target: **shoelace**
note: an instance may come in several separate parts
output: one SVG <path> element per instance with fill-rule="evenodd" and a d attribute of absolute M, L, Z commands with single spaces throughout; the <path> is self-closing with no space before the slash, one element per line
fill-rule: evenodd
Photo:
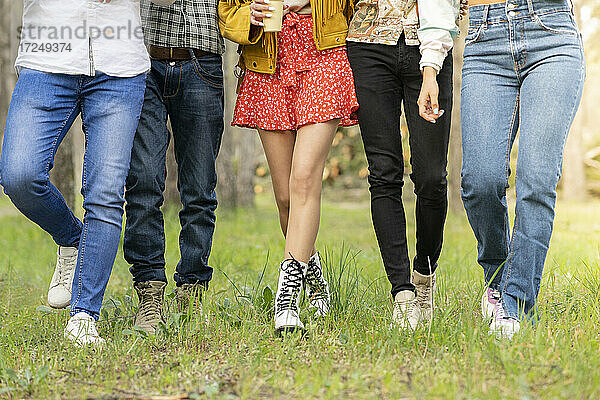
<path fill-rule="evenodd" d="M 411 315 L 413 315 L 417 307 L 416 302 L 414 301 L 411 301 L 403 303 L 399 302 L 394 303 L 398 310 L 402 315 L 403 318 L 407 318 Z M 405 311 L 402 311 L 401 305 L 402 305 L 405 304 L 406 306 Z"/>
<path fill-rule="evenodd" d="M 141 301 L 140 304 L 141 316 L 146 320 L 150 319 L 157 315 L 160 317 L 161 313 L 160 311 L 162 300 L 161 296 L 155 296 L 149 293 L 150 285 L 140 288 Z"/>
<path fill-rule="evenodd" d="M 58 274 L 57 281 L 57 286 L 62 285 L 68 285 L 68 281 L 70 276 L 76 265 L 77 261 L 77 255 L 70 256 L 59 256 L 59 266 L 57 269 Z"/>
<path fill-rule="evenodd" d="M 500 292 L 498 290 L 494 289 L 489 289 L 491 290 L 492 298 L 497 301 L 499 302 L 500 300 Z"/>
<path fill-rule="evenodd" d="M 505 319 L 507 318 L 502 304 L 499 302 L 497 307 L 496 309 L 495 318 L 498 319 Z"/>
<path fill-rule="evenodd" d="M 326 287 L 322 271 L 319 267 L 317 263 L 311 260 L 308 265 L 307 275 L 306 282 L 310 290 L 311 300 L 326 300 L 327 297 L 326 292 Z"/>
<path fill-rule="evenodd" d="M 279 297 L 277 300 L 278 314 L 286 310 L 293 310 L 297 311 L 297 307 L 296 300 L 301 288 L 303 279 L 303 272 L 300 264 L 297 260 L 294 259 L 290 260 L 285 260 L 281 267 L 281 271 L 285 274 Z"/>
<path fill-rule="evenodd" d="M 194 284 L 184 284 L 179 288 L 178 295 L 178 300 L 188 304 L 193 301 L 194 302 L 202 302 L 202 287 L 198 285 Z"/>
<path fill-rule="evenodd" d="M 99 337 L 96 327 L 94 319 L 91 317 L 85 316 L 87 317 L 82 317 L 78 318 L 77 323 L 77 328 L 76 335 L 77 339 L 81 339 L 86 336 L 91 337 L 95 337 L 93 338 Z"/>
<path fill-rule="evenodd" d="M 430 285 L 425 286 L 424 285 L 422 291 L 420 286 L 417 292 L 417 302 L 420 304 L 426 304 L 430 307 L 432 307 L 432 301 L 430 301 L 432 289 L 433 289 L 433 278 L 430 278 Z"/>

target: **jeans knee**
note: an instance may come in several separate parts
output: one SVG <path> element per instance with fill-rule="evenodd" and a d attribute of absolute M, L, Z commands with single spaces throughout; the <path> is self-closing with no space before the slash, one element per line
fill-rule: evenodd
<path fill-rule="evenodd" d="M 465 203 L 472 202 L 483 202 L 497 200 L 503 198 L 507 188 L 507 183 L 504 178 L 496 177 L 489 175 L 477 176 L 463 175 L 461 186 L 462 188 L 462 198 Z"/>
<path fill-rule="evenodd" d="M 124 202 L 116 199 L 112 201 L 101 201 L 98 199 L 92 201 L 84 200 L 85 218 L 100 221 L 116 226 L 121 227 L 124 210 L 123 206 Z"/>
<path fill-rule="evenodd" d="M 401 194 L 404 184 L 404 180 L 402 174 L 392 177 L 386 177 L 382 176 L 370 175 L 368 177 L 369 188 L 372 193 L 379 193 L 383 192 L 395 194 Z"/>
<path fill-rule="evenodd" d="M 431 174 L 421 175 L 413 174 L 412 178 L 415 185 L 415 193 L 418 197 L 435 200 L 447 197 L 447 172 L 437 174 Z"/>
<path fill-rule="evenodd" d="M 0 183 L 4 189 L 4 192 L 14 201 L 18 199 L 25 198 L 42 194 L 47 183 L 48 179 L 33 169 L 15 165 L 13 166 L 2 165 L 0 168 Z"/>
<path fill-rule="evenodd" d="M 122 221 L 122 217 L 124 213 L 124 187 L 114 183 L 108 183 L 105 179 L 89 185 L 84 189 L 83 194 L 84 198 L 83 207 L 86 213 L 86 218 L 90 218 L 120 226 Z"/>
<path fill-rule="evenodd" d="M 154 174 L 150 171 L 144 170 L 138 171 L 131 168 L 126 179 L 126 188 L 129 193 L 155 193 L 162 194 L 165 188 L 165 183 L 166 177 L 162 180 L 159 175 Z"/>

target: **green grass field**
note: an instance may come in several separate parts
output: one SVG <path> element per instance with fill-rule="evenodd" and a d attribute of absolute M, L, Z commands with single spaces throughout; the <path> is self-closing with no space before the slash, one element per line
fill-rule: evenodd
<path fill-rule="evenodd" d="M 334 313 L 324 321 L 304 316 L 310 331 L 306 337 L 292 336 L 280 339 L 273 334 L 271 289 L 276 290 L 277 268 L 284 247 L 270 196 L 261 196 L 254 211 L 220 212 L 211 263 L 215 269 L 214 280 L 205 298 L 206 322 L 168 312 L 164 331 L 152 338 L 131 329 L 135 303 L 127 265 L 119 253 L 112 275 L 99 328 L 108 343 L 102 352 L 73 348 L 63 343 L 62 332 L 68 316 L 66 311 L 56 312 L 44 306 L 47 286 L 53 272 L 56 250 L 50 238 L 25 219 L 11 212 L 6 199 L 0 199 L 0 318 L 0 398 L 72 399 L 295 398 L 342 398 L 537 399 L 600 399 L 600 202 L 577 205 L 558 204 L 556 228 L 546 266 L 540 299 L 541 321 L 536 329 L 527 327 L 511 344 L 490 338 L 478 312 L 483 285 L 481 272 L 477 264 L 474 238 L 463 216 L 450 216 L 446 228 L 446 240 L 438 274 L 437 309 L 431 329 L 406 334 L 390 328 L 391 307 L 387 284 L 372 228 L 368 204 L 325 201 L 318 247 L 326 258 L 326 268 L 334 293 Z M 176 210 L 167 212 L 169 277 L 178 259 Z M 409 222 L 413 220 L 412 205 L 407 205 Z M 414 223 L 408 232 L 414 238 Z"/>

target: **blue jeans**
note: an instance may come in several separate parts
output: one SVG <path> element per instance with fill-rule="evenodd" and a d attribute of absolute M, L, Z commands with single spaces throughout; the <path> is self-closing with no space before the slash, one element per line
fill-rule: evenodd
<path fill-rule="evenodd" d="M 470 7 L 470 24 L 465 46 L 462 88 L 462 124 L 463 146 L 462 196 L 469 220 L 478 242 L 478 262 L 483 268 L 487 285 L 501 291 L 503 305 L 507 316 L 520 319 L 532 313 L 540 287 L 542 274 L 553 226 L 557 184 L 561 175 L 564 144 L 581 98 L 585 73 L 585 64 L 581 36 L 575 23 L 570 3 L 566 0 L 512 0 L 507 3 Z M 511 150 L 518 131 L 519 145 L 516 172 L 516 213 L 512 234 L 509 227 L 506 193 L 509 183 Z"/>
<path fill-rule="evenodd" d="M 131 168 L 126 185 L 126 224 L 124 242 L 124 257 L 132 266 L 130 270 L 135 282 L 154 281 L 166 281 L 165 268 L 165 237 L 163 215 L 161 211 L 166 175 L 166 154 L 170 139 L 167 123 L 169 117 L 173 133 L 175 154 L 178 167 L 178 186 L 183 207 L 179 214 L 181 226 L 179 241 L 181 258 L 177 266 L 174 279 L 178 286 L 188 283 L 207 283 L 211 280 L 213 270 L 208 264 L 215 225 L 215 212 L 217 205 L 215 190 L 217 179 L 215 164 L 224 128 L 224 104 L 223 75 L 221 56 L 209 55 L 195 60 L 172 62 L 153 60 L 151 72 L 148 77 L 144 105 L 133 148 Z"/>
<path fill-rule="evenodd" d="M 146 74 L 130 78 L 117 78 L 98 73 L 95 77 L 54 74 L 23 68 L 14 91 L 7 120 L 0 163 L 0 182 L 13 203 L 24 215 L 50 234 L 58 246 L 79 247 L 79 255 L 72 289 L 71 314 L 83 311 L 97 319 L 119 244 L 122 223 L 124 185 L 128 170 L 135 131 L 141 111 Z M 83 205 L 85 212 L 83 223 L 76 218 L 55 186 L 49 181 L 49 173 L 58 147 L 76 118 L 81 113 L 85 142 L 82 184 Z"/>

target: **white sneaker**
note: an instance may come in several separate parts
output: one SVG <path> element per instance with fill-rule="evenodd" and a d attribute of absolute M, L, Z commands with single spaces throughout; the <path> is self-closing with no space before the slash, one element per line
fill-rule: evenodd
<path fill-rule="evenodd" d="M 520 328 L 520 321 L 514 318 L 509 317 L 505 315 L 505 312 L 501 302 L 499 302 L 494 314 L 490 327 L 489 334 L 495 336 L 499 339 L 504 338 L 510 340 L 519 332 Z"/>
<path fill-rule="evenodd" d="M 423 321 L 427 323 L 431 320 L 435 306 L 434 299 L 436 284 L 436 277 L 435 272 L 430 275 L 423 275 L 413 270 L 412 278 L 412 282 L 416 289 L 417 293 L 417 306 L 420 310 Z"/>
<path fill-rule="evenodd" d="M 488 321 L 493 319 L 497 309 L 501 304 L 500 297 L 500 293 L 498 290 L 488 287 L 484 292 L 481 301 L 481 313 L 483 318 Z"/>
<path fill-rule="evenodd" d="M 329 285 L 324 276 L 319 253 L 318 252 L 313 255 L 309 261 L 306 276 L 307 295 L 309 299 L 310 308 L 315 309 L 315 315 L 319 317 L 324 317 L 329 313 L 331 300 L 330 299 Z"/>
<path fill-rule="evenodd" d="M 278 334 L 300 330 L 304 330 L 304 326 L 299 316 L 299 300 L 303 282 L 307 269 L 307 264 L 292 259 L 283 261 L 280 267 L 280 272 L 275 302 L 275 329 Z"/>
<path fill-rule="evenodd" d="M 78 257 L 78 249 L 71 247 L 59 247 L 57 253 L 57 264 L 50 285 L 48 293 L 48 302 L 51 307 L 56 308 L 65 308 L 69 306 L 71 301 L 72 286 Z"/>
<path fill-rule="evenodd" d="M 393 318 L 393 325 L 401 329 L 406 329 L 415 330 L 421 321 L 422 317 L 421 312 L 417 304 L 417 300 L 414 292 L 408 290 L 397 292 L 394 299 Z"/>
<path fill-rule="evenodd" d="M 79 312 L 70 318 L 64 332 L 65 339 L 70 340 L 75 346 L 80 347 L 89 346 L 98 347 L 105 344 L 105 340 L 100 337 L 97 331 L 94 318 L 88 314 L 83 312 Z"/>

